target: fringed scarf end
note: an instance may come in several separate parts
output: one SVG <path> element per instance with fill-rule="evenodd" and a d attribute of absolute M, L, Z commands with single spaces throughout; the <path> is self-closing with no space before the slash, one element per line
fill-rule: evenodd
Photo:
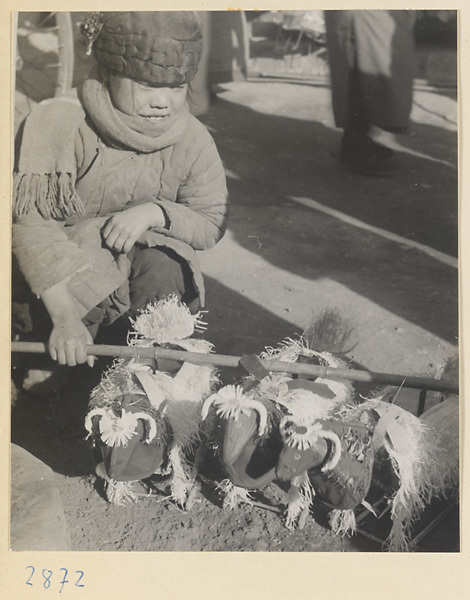
<path fill-rule="evenodd" d="M 40 173 L 15 173 L 13 191 L 13 218 L 15 222 L 19 222 L 29 213 L 32 208 L 36 208 L 41 216 L 45 219 L 64 220 L 75 214 L 83 217 L 84 211 L 83 203 L 75 191 L 75 177 L 70 173 L 55 173 L 41 174 Z"/>

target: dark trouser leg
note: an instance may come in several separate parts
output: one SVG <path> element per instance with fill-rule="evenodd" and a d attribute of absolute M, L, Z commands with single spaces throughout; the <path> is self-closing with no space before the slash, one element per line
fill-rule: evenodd
<path fill-rule="evenodd" d="M 341 147 L 341 161 L 354 170 L 369 175 L 381 176 L 385 173 L 384 162 L 393 157 L 393 150 L 376 143 L 368 136 L 372 124 L 365 105 L 357 64 L 349 71 L 349 87 L 346 124 L 344 130 Z"/>
<path fill-rule="evenodd" d="M 150 302 L 163 299 L 172 294 L 176 295 L 189 307 L 192 312 L 197 312 L 200 306 L 198 296 L 194 286 L 191 270 L 184 260 L 171 250 L 164 248 L 140 248 L 136 247 L 132 259 L 131 273 L 129 282 L 131 307 L 129 312 L 130 316 L 135 316 L 138 310 L 143 308 Z"/>
<path fill-rule="evenodd" d="M 103 334 L 97 343 L 125 344 L 129 325 L 129 317 L 134 318 L 147 304 L 164 298 L 171 294 L 176 294 L 195 314 L 200 308 L 198 295 L 194 287 L 191 271 L 186 262 L 171 250 L 163 248 L 145 248 L 135 247 L 129 255 L 131 262 L 131 270 L 129 282 L 131 306 L 129 311 L 115 322 L 117 310 L 111 295 L 94 308 L 82 319 L 93 338 L 97 336 L 100 325 L 112 324 L 104 329 Z M 22 340 L 48 342 L 52 326 L 49 316 L 41 301 L 34 297 L 18 271 L 14 269 L 13 317 L 12 315 L 13 335 Z M 43 355 L 28 357 L 28 365 L 32 362 L 40 364 L 56 364 Z"/>
<path fill-rule="evenodd" d="M 192 313 L 196 313 L 200 307 L 199 299 L 193 283 L 191 271 L 186 262 L 175 253 L 168 249 L 162 248 L 142 248 L 137 246 L 127 255 L 131 261 L 131 270 L 129 278 L 130 308 L 124 315 L 108 327 L 103 327 L 100 332 L 98 343 L 103 343 L 121 345 L 126 344 L 127 335 L 130 328 L 129 319 L 135 319 L 141 309 L 145 308 L 148 303 L 163 299 L 173 294 L 182 300 L 189 308 Z M 97 316 L 101 305 L 87 315 L 92 321 Z M 103 324 L 107 324 L 107 318 L 103 318 Z"/>
<path fill-rule="evenodd" d="M 350 68 L 349 75 L 349 85 L 348 104 L 347 109 L 348 113 L 346 123 L 345 131 L 349 132 L 353 134 L 365 136 L 369 131 L 371 124 L 369 116 L 367 112 L 363 98 L 363 92 L 361 88 L 359 73 L 356 60 L 354 66 Z"/>

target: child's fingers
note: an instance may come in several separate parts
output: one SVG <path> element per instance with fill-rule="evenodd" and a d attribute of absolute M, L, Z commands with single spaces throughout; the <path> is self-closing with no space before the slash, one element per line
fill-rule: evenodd
<path fill-rule="evenodd" d="M 81 358 L 81 353 L 80 355 L 79 347 L 77 347 L 76 341 L 72 339 L 73 340 L 66 340 L 65 345 L 66 364 L 69 366 L 76 366 L 77 362 L 79 362 L 79 358 Z"/>
<path fill-rule="evenodd" d="M 74 355 L 77 363 L 79 364 L 83 364 L 88 361 L 87 350 L 86 344 L 84 344 L 80 343 L 76 348 Z"/>
<path fill-rule="evenodd" d="M 114 229 L 111 229 L 107 234 L 103 236 L 107 246 L 111 249 L 115 247 L 116 240 L 118 239 L 119 233 L 119 232 Z"/>
<path fill-rule="evenodd" d="M 121 253 L 124 251 L 124 247 L 129 237 L 127 233 L 124 232 L 119 235 L 115 241 L 113 246 L 116 251 Z"/>
<path fill-rule="evenodd" d="M 127 232 L 123 232 L 112 230 L 111 232 L 105 239 L 106 244 L 109 248 L 121 253 L 126 251 L 124 248 L 129 238 L 129 234 Z M 130 247 L 132 248 L 133 243 Z"/>
<path fill-rule="evenodd" d="M 66 352 L 63 344 L 52 335 L 49 341 L 49 352 L 52 359 L 56 361 L 60 364 L 63 365 L 67 364 Z"/>
<path fill-rule="evenodd" d="M 122 251 L 122 252 L 126 254 L 131 251 L 135 243 L 136 239 L 134 236 L 129 236 L 127 240 L 123 246 Z"/>
<path fill-rule="evenodd" d="M 105 239 L 111 232 L 114 226 L 114 224 L 112 218 L 109 218 L 106 223 L 102 229 L 102 234 Z"/>
<path fill-rule="evenodd" d="M 92 369 L 94 365 L 96 360 L 96 356 L 91 355 L 87 355 L 86 363 L 89 365 Z M 93 345 L 94 341 L 93 338 L 88 330 L 87 331 L 87 345 Z"/>
<path fill-rule="evenodd" d="M 62 365 L 66 365 L 67 363 L 66 353 L 64 348 L 58 348 L 57 353 L 57 362 Z"/>
<path fill-rule="evenodd" d="M 58 358 L 56 349 L 53 345 L 52 347 L 49 343 L 49 353 L 52 360 L 57 361 Z"/>

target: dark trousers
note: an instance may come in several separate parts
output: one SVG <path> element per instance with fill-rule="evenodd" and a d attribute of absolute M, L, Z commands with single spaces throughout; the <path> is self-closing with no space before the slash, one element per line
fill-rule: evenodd
<path fill-rule="evenodd" d="M 148 248 L 134 247 L 128 256 L 131 261 L 129 284 L 130 308 L 122 314 L 117 299 L 111 295 L 94 308 L 82 319 L 94 338 L 100 325 L 113 325 L 118 319 L 119 323 L 115 328 L 122 336 L 129 326 L 129 317 L 134 318 L 147 304 L 164 298 L 171 294 L 177 295 L 195 313 L 200 307 L 198 295 L 194 287 L 191 271 L 186 262 L 174 252 L 165 248 Z M 34 296 L 14 265 L 13 272 L 12 334 L 23 340 L 47 342 L 52 326 L 49 316 L 41 301 Z"/>
<path fill-rule="evenodd" d="M 407 129 L 412 106 L 414 66 L 414 43 L 413 39 L 414 11 L 404 10 L 326 10 L 325 20 L 332 89 L 333 108 L 336 125 L 348 131 L 365 132 L 373 125 L 395 133 L 403 133 Z"/>

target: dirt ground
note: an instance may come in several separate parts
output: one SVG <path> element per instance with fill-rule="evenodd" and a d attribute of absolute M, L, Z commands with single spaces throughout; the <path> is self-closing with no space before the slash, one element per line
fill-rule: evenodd
<path fill-rule="evenodd" d="M 302 332 L 324 308 L 335 308 L 353 329 L 353 345 L 347 357 L 356 368 L 438 377 L 447 358 L 455 356 L 458 342 L 457 199 L 457 107 L 454 91 L 415 91 L 411 135 L 401 137 L 389 176 L 381 179 L 363 177 L 344 170 L 337 160 L 340 132 L 334 128 L 328 87 L 271 82 L 236 82 L 220 85 L 204 121 L 216 141 L 226 169 L 232 207 L 227 234 L 217 247 L 201 257 L 207 288 L 207 338 L 214 343 L 217 352 L 226 354 L 259 353 L 263 348 Z M 166 499 L 165 480 L 154 481 L 153 495 L 127 507 L 109 504 L 95 475 L 93 455 L 83 424 L 90 390 L 98 380 L 103 361 L 92 371 L 84 367 L 75 369 L 66 388 L 56 395 L 41 400 L 19 393 L 12 411 L 12 440 L 54 469 L 63 503 L 72 550 L 173 551 L 381 551 L 381 546 L 362 537 L 339 539 L 330 533 L 321 514 L 309 519 L 304 529 L 290 533 L 282 522 L 285 491 L 273 484 L 255 497 L 274 508 L 244 507 L 231 512 L 223 509 L 216 485 L 224 476 L 214 456 L 209 454 L 199 481 L 200 493 L 192 509 L 185 513 Z M 458 551 L 458 512 L 457 508 L 418 546 L 417 551 Z M 397 402 L 416 412 L 418 392 L 402 389 Z M 227 369 L 220 374 L 225 382 L 235 382 L 241 373 Z"/>

